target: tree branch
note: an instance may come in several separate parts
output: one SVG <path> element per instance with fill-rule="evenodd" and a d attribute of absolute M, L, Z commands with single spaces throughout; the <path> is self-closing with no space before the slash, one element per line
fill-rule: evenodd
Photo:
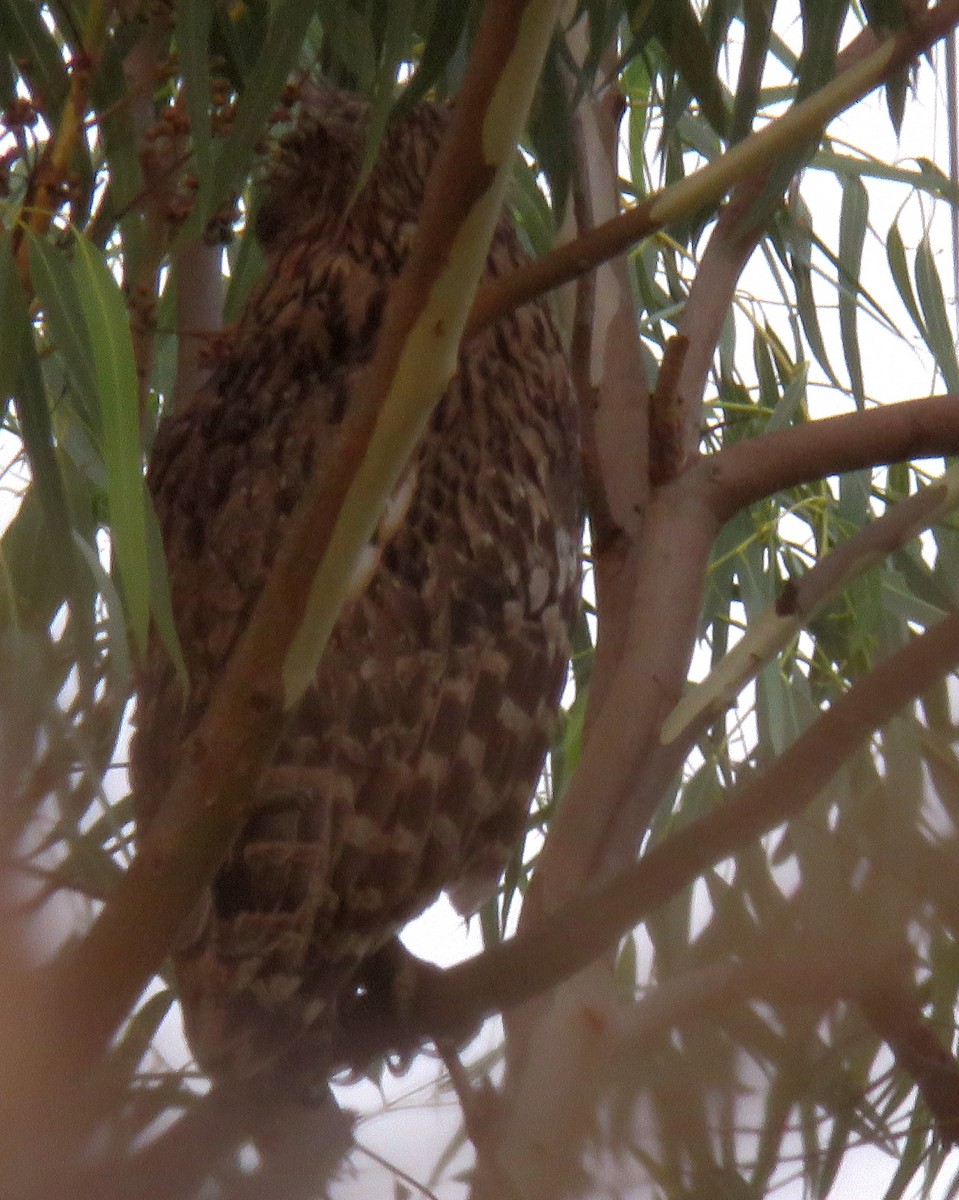
<path fill-rule="evenodd" d="M 604 885 L 570 901 L 526 931 L 464 963 L 439 973 L 432 967 L 416 985 L 408 1023 L 402 1030 L 385 1025 L 361 1006 L 353 1012 L 343 1040 L 359 1061 L 384 1051 L 407 1038 L 442 1037 L 523 1002 L 569 978 L 607 950 L 648 914 L 695 881 L 704 871 L 802 811 L 863 742 L 902 708 L 959 664 L 959 613 L 953 611 L 935 626 L 902 647 L 856 683 L 806 729 L 775 763 L 737 787 L 722 807 L 690 823 Z"/>
<path fill-rule="evenodd" d="M 533 928 L 557 905 L 592 881 L 629 862 L 635 855 L 636 837 L 612 837 L 638 769 L 658 741 L 660 725 L 681 697 L 698 625 L 703 586 L 713 543 L 719 528 L 699 480 L 689 472 L 655 491 L 645 517 L 644 534 L 635 559 L 633 592 L 629 599 L 619 661 L 594 719 L 596 732 L 585 739 L 577 769 L 543 849 L 521 914 L 521 928 Z M 644 825 L 651 811 L 640 813 L 633 807 L 629 816 L 636 829 Z"/>
<path fill-rule="evenodd" d="M 460 334 L 500 208 L 508 169 L 555 19 L 554 0 L 492 0 L 485 7 L 454 117 L 433 170 L 410 258 L 390 295 L 375 358 L 361 380 L 340 456 L 329 475 L 312 480 L 247 629 L 225 669 L 199 728 L 184 748 L 177 777 L 142 850 L 88 934 L 54 965 L 43 1000 L 55 1012 L 71 1012 L 71 1025 L 58 1033 L 59 1069 L 67 1077 L 96 1062 L 113 1032 L 132 1006 L 217 867 L 224 849 L 244 814 L 261 767 L 277 736 L 285 706 L 295 701 L 313 674 L 351 574 L 350 566 L 368 540 L 381 507 L 455 365 Z"/>
<path fill-rule="evenodd" d="M 748 681 L 776 656 L 829 600 L 864 572 L 925 529 L 943 519 L 959 506 L 959 470 L 953 468 L 937 482 L 897 503 L 884 514 L 829 551 L 806 573 L 791 579 L 776 601 L 751 621 L 743 637 L 728 651 L 704 680 L 688 690 L 662 725 L 661 740 L 663 748 L 675 747 L 669 758 L 670 769 L 676 769 L 699 731 L 727 710 Z M 644 780 L 637 782 L 637 792 L 644 792 Z M 646 764 L 644 775 L 650 774 L 651 764 Z"/>
<path fill-rule="evenodd" d="M 312 1106 L 272 1093 L 265 1097 L 245 1081 L 241 1087 L 219 1086 L 199 1099 L 175 1124 L 132 1155 L 110 1152 L 79 1172 L 71 1163 L 58 1186 L 46 1193 L 68 1195 L 77 1200 L 190 1200 L 212 1178 L 231 1176 L 230 1197 L 268 1195 L 274 1200 L 289 1196 L 314 1196 L 326 1193 L 352 1143 L 353 1116 L 341 1110 L 332 1100 Z M 231 1168 L 241 1147 L 253 1141 L 264 1161 L 255 1175 L 238 1178 Z M 272 1163 L 286 1172 L 281 1180 L 272 1172 Z M 297 1190 L 294 1180 L 303 1179 Z"/>
<path fill-rule="evenodd" d="M 862 58 L 853 55 L 849 69 L 781 117 L 725 152 L 719 159 L 625 213 L 610 220 L 520 270 L 484 285 L 477 295 L 465 330 L 468 337 L 517 307 L 577 277 L 627 250 L 631 245 L 706 206 L 716 206 L 736 182 L 767 169 L 770 163 L 819 135 L 830 120 L 901 70 L 959 23 L 959 0 L 947 0 L 917 17 L 912 24 Z"/>
<path fill-rule="evenodd" d="M 959 393 L 882 405 L 868 410 L 808 422 L 725 447 L 707 459 L 716 495 L 717 515 L 724 522 L 744 507 L 779 491 L 835 474 L 930 457 L 947 457 L 959 453 Z"/>
<path fill-rule="evenodd" d="M 629 860 L 647 824 L 660 786 L 636 800 L 635 781 L 652 752 L 658 757 L 657 776 L 672 760 L 658 751 L 658 727 L 681 693 L 693 645 L 711 545 L 719 526 L 690 472 L 657 491 L 646 514 L 640 547 L 625 546 L 619 556 L 624 566 L 620 602 L 623 654 L 595 722 L 603 729 L 602 747 L 587 737 L 579 767 L 545 845 L 524 906 L 521 925 L 527 928 L 590 879 Z M 918 25 L 861 58 L 850 50 L 851 65 L 839 78 L 752 137 L 734 147 L 726 157 L 649 202 L 662 202 L 672 216 L 698 207 L 752 170 L 762 176 L 775 156 L 819 131 L 835 110 L 873 86 L 959 20 L 959 0 L 949 0 L 924 16 Z M 652 211 L 641 208 L 619 217 L 541 261 L 583 268 L 623 248 Z M 501 283 L 515 303 L 536 293 L 542 278 L 521 273 L 533 288 L 513 276 Z M 500 301 L 488 291 L 476 301 L 469 329 L 493 315 Z M 700 350 L 693 344 L 685 364 L 680 389 L 687 385 Z M 730 154 L 734 161 L 718 192 L 710 191 Z M 767 148 L 757 155 L 745 148 L 758 144 Z M 700 177 L 705 177 L 703 194 L 698 191 Z"/>
<path fill-rule="evenodd" d="M 959 1144 L 959 1062 L 923 1014 L 921 1002 L 910 982 L 893 979 L 875 982 L 857 995 L 858 1002 L 868 1022 L 893 1051 L 898 1068 L 913 1080 L 933 1118 L 938 1136 L 947 1145 Z"/>
<path fill-rule="evenodd" d="M 99 60 L 113 6 L 104 0 L 89 0 L 83 20 L 80 48 L 70 65 L 70 85 L 61 116 L 60 124 L 42 157 L 35 176 L 31 179 L 23 205 L 24 221 L 14 229 L 12 246 L 24 290 L 30 295 L 29 241 L 23 235 L 25 228 L 39 235 L 44 234 L 62 205 L 61 189 L 68 176 L 72 158 L 83 136 L 83 124 L 86 114 L 90 83 Z"/>

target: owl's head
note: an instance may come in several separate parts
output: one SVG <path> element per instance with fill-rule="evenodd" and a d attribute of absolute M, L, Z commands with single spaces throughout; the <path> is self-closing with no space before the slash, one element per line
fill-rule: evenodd
<path fill-rule="evenodd" d="M 348 213 L 361 218 L 365 210 L 399 223 L 414 221 L 420 207 L 429 171 L 449 118 L 449 110 L 436 104 L 421 104 L 386 125 L 376 158 L 361 190 L 357 193 L 370 135 L 370 109 L 366 101 L 323 84 L 303 84 L 294 127 L 280 139 L 273 152 L 256 221 L 256 234 L 267 254 L 273 253 L 310 223 L 317 237 L 337 233 Z"/>

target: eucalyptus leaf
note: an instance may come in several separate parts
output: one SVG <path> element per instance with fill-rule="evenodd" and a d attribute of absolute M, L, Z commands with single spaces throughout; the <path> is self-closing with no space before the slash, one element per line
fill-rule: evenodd
<path fill-rule="evenodd" d="M 22 64 L 22 69 L 32 88 L 50 107 L 50 116 L 55 122 L 58 118 L 69 87 L 65 60 L 42 16 L 41 7 L 33 0 L 6 0 L 0 7 L 0 46 L 14 61 Z"/>
<path fill-rule="evenodd" d="M 866 402 L 858 333 L 858 307 L 856 300 L 868 219 L 868 195 L 862 182 L 855 175 L 843 179 L 842 202 L 840 217 L 839 254 L 844 276 L 839 289 L 839 310 L 841 338 L 853 396 L 859 408 Z"/>
<path fill-rule="evenodd" d="M 64 358 L 75 394 L 80 402 L 79 410 L 86 420 L 89 432 L 98 439 L 102 436 L 97 390 L 98 386 L 92 346 L 83 313 L 76 274 L 66 253 L 53 245 L 45 238 L 28 231 L 31 279 L 42 307 L 52 340 Z"/>
<path fill-rule="evenodd" d="M 133 641 L 140 654 L 146 650 L 149 615 L 149 581 L 146 547 L 146 503 L 140 442 L 138 401 L 139 389 L 127 310 L 121 291 L 100 251 L 79 234 L 74 241 L 73 272 L 96 372 L 102 434 L 102 453 L 108 476 L 108 502 L 115 561 Z"/>
<path fill-rule="evenodd" d="M 948 390 L 954 392 L 959 391 L 959 361 L 957 361 L 954 324 L 947 315 L 944 293 L 929 238 L 924 235 L 917 250 L 915 264 L 915 275 L 917 292 L 927 334 L 927 343 L 934 354 Z"/>
<path fill-rule="evenodd" d="M 233 126 L 228 136 L 216 147 L 208 201 L 195 209 L 178 235 L 178 244 L 196 237 L 214 211 L 239 191 L 241 181 L 250 169 L 257 142 L 262 138 L 268 119 L 297 60 L 308 26 L 324 0 L 279 0 L 271 6 L 271 17 L 266 37 L 239 101 Z"/>

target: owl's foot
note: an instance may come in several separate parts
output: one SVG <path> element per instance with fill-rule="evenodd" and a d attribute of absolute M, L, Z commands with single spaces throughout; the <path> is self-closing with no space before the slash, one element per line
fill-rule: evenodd
<path fill-rule="evenodd" d="M 426 1027 L 418 1010 L 417 999 L 428 993 L 444 974 L 442 969 L 411 954 L 396 937 L 365 962 L 356 978 L 357 990 L 345 1026 L 359 1031 L 358 1041 L 344 1047 L 350 1055 L 353 1070 L 367 1070 L 371 1058 L 384 1056 L 389 1069 L 396 1074 L 406 1073 L 412 1058 L 427 1040 L 440 1036 L 446 1044 L 461 1046 L 478 1032 L 473 1022 L 460 1028 L 435 1031 Z M 376 1044 L 379 1050 L 372 1056 L 363 1050 L 367 1044 Z"/>

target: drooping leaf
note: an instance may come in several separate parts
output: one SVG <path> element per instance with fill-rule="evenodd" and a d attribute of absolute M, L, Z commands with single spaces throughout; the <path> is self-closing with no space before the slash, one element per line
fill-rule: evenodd
<path fill-rule="evenodd" d="M 561 62 L 563 52 L 558 39 L 554 39 L 546 60 L 538 91 L 531 110 L 528 125 L 529 138 L 539 168 L 544 174 L 549 185 L 551 206 L 558 219 L 562 219 L 571 182 L 573 166 L 573 152 L 572 117 Z"/>
<path fill-rule="evenodd" d="M 205 206 L 196 208 L 178 235 L 179 243 L 196 237 L 212 212 L 234 195 L 251 166 L 255 148 L 300 52 L 308 26 L 323 0 L 283 0 L 273 5 L 266 37 L 239 101 L 233 126 L 228 136 L 216 147 L 209 198 Z"/>
<path fill-rule="evenodd" d="M 21 436 L 46 527 L 47 545 L 41 552 L 52 552 L 53 560 L 50 565 L 56 574 L 61 597 L 73 596 L 77 600 L 75 590 L 77 582 L 70 530 L 72 522 L 55 446 L 48 401 L 26 306 L 26 297 L 14 277 L 6 288 L 3 322 L 11 346 L 18 347 L 15 408 Z M 8 280 L 13 269 L 8 238 L 4 237 L 0 243 L 0 258 L 7 261 L 6 273 Z"/>
<path fill-rule="evenodd" d="M 81 234 L 74 239 L 73 273 L 95 365 L 102 434 L 102 455 L 107 469 L 110 522 L 117 571 L 133 641 L 140 653 L 145 653 L 149 620 L 149 578 L 146 549 L 146 505 L 139 426 L 138 397 L 139 389 L 127 309 L 119 287 L 101 253 Z"/>
<path fill-rule="evenodd" d="M 35 94 L 43 99 L 45 115 L 52 126 L 57 122 L 69 87 L 66 63 L 54 37 L 43 19 L 40 5 L 33 0 L 8 0 L 0 6 L 0 47 L 16 62 L 22 64 L 21 68 Z"/>
<path fill-rule="evenodd" d="M 898 223 L 894 223 L 889 230 L 886 242 L 887 259 L 891 274 L 902 301 L 910 317 L 923 338 L 927 337 L 925 325 L 914 292 L 907 265 L 905 250 Z"/>
<path fill-rule="evenodd" d="M 672 67 L 676 70 L 691 94 L 698 100 L 704 114 L 715 132 L 721 136 L 725 135 L 729 122 L 726 93 L 715 71 L 715 56 L 705 37 L 695 7 L 687 0 L 678 0 L 674 3 L 654 5 L 653 28 L 669 59 Z"/>
<path fill-rule="evenodd" d="M 109 667 L 115 694 L 126 697 L 131 689 L 132 670 L 121 599 L 109 574 L 104 568 L 93 545 L 76 533 L 75 543 L 91 574 L 106 605 L 110 652 L 109 657 Z"/>
<path fill-rule="evenodd" d="M 0 341 L 0 417 L 4 416 L 8 404 L 15 391 L 26 341 L 30 334 L 27 322 L 23 319 L 25 311 L 22 298 L 22 289 L 13 255 L 10 236 L 5 230 L 0 230 L 0 312 L 11 315 L 11 319 L 5 323 L 4 335 Z"/>
<path fill-rule="evenodd" d="M 67 255 L 47 240 L 28 231 L 31 280 L 41 305 L 54 344 L 63 356 L 83 413 L 94 436 L 101 434 L 97 398 L 97 382 L 92 347 L 83 314 L 76 276 Z"/>
<path fill-rule="evenodd" d="M 797 313 L 810 349 L 832 384 L 839 389 L 840 384 L 831 364 L 820 325 L 817 304 L 812 281 L 812 240 L 809 233 L 813 225 L 810 212 L 801 197 L 797 197 L 785 220 L 786 235 L 791 252 L 789 263 L 796 294 Z"/>
<path fill-rule="evenodd" d="M 210 121 L 211 85 L 208 48 L 212 19 L 212 0 L 176 0 L 175 8 L 176 26 L 176 39 L 183 80 L 183 88 L 186 110 L 189 118 L 192 153 L 191 166 L 198 179 L 197 205 L 205 210 L 212 181 L 212 145 Z"/>
<path fill-rule="evenodd" d="M 386 5 L 377 63 L 370 98 L 370 114 L 369 127 L 356 188 L 357 192 L 361 189 L 376 161 L 387 123 L 395 105 L 396 80 L 400 65 L 407 57 L 414 12 L 413 0 L 402 0 Z"/>
<path fill-rule="evenodd" d="M 859 408 L 864 405 L 865 396 L 858 330 L 858 309 L 857 296 L 868 218 L 869 200 L 865 187 L 857 177 L 851 176 L 843 180 L 839 238 L 839 260 L 843 274 L 838 291 L 840 331 L 853 396 Z"/>
<path fill-rule="evenodd" d="M 955 343 L 955 329 L 947 314 L 944 293 L 928 235 L 922 238 L 917 250 L 915 264 L 916 289 L 927 335 L 927 343 L 934 356 L 949 391 L 959 391 L 959 363 L 957 359 Z"/>

